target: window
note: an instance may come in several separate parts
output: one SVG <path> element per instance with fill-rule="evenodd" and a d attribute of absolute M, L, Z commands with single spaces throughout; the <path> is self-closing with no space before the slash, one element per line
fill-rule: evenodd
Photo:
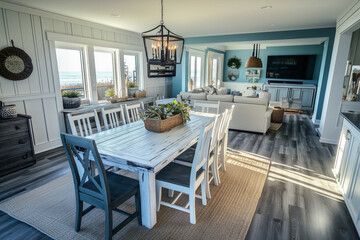
<path fill-rule="evenodd" d="M 67 49 L 57 48 L 56 51 L 57 62 L 59 74 L 60 83 L 60 87 L 62 92 L 66 90 L 75 90 L 81 93 L 81 98 L 87 98 L 86 89 L 86 83 L 83 68 L 83 54 L 81 49 Z"/>
<path fill-rule="evenodd" d="M 191 54 L 190 53 L 189 70 L 189 75 L 188 88 L 190 91 L 194 89 L 194 88 L 198 88 L 202 87 L 203 83 L 202 78 L 203 62 L 203 58 L 204 57 Z"/>
<path fill-rule="evenodd" d="M 217 86 L 217 82 L 218 78 L 217 74 L 218 70 L 218 61 L 217 59 L 213 59 L 212 62 L 212 67 L 211 80 L 210 84 L 214 86 Z"/>
<path fill-rule="evenodd" d="M 142 87 L 143 78 L 138 76 L 141 57 L 140 51 L 134 50 L 127 50 L 116 48 L 102 47 L 101 45 L 96 46 L 65 42 L 55 42 L 55 52 L 58 69 L 61 92 L 68 90 L 75 90 L 81 93 L 82 104 L 96 104 L 100 102 L 106 102 L 109 96 L 106 96 L 106 92 L 110 89 L 114 89 L 114 95 L 118 97 L 126 96 L 126 87 L 127 81 L 133 82 Z M 142 73 L 141 68 L 139 73 Z M 122 65 L 122 60 L 124 61 Z"/>
<path fill-rule="evenodd" d="M 125 82 L 133 82 L 137 84 L 138 84 L 137 79 L 137 56 L 135 55 L 129 55 L 125 54 L 124 57 L 124 66 Z"/>
<path fill-rule="evenodd" d="M 208 69 L 207 67 L 206 82 L 207 85 L 211 85 L 217 88 L 221 87 L 223 75 L 223 62 L 224 54 L 215 53 L 210 51 L 208 53 L 207 59 L 207 63 Z"/>
<path fill-rule="evenodd" d="M 96 80 L 97 92 L 98 100 L 104 100 L 105 98 L 105 94 L 106 90 L 113 88 L 116 93 L 115 86 L 115 82 L 116 76 L 115 78 L 114 63 L 114 53 L 110 52 L 106 52 L 96 51 L 94 53 L 95 60 Z"/>

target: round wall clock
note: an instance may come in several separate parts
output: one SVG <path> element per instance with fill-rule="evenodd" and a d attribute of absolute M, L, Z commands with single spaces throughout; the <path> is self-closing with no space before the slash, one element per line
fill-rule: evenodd
<path fill-rule="evenodd" d="M 22 80 L 27 78 L 32 74 L 33 68 L 32 61 L 30 57 L 26 52 L 21 49 L 14 47 L 13 42 L 12 43 L 12 47 L 3 48 L 0 52 L 0 75 L 10 80 Z"/>

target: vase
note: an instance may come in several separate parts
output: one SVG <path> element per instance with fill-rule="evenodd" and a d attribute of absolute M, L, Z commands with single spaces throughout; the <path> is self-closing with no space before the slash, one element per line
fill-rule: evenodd
<path fill-rule="evenodd" d="M 135 97 L 135 93 L 138 91 L 138 87 L 134 88 L 128 88 L 128 97 Z"/>
<path fill-rule="evenodd" d="M 79 98 L 72 98 L 65 97 L 61 98 L 63 99 L 63 105 L 64 109 L 68 109 L 79 108 L 81 104 L 81 99 Z"/>

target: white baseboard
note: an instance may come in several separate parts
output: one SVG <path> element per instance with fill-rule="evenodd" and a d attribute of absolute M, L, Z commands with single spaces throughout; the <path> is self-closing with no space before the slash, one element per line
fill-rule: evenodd
<path fill-rule="evenodd" d="M 58 147 L 62 146 L 61 139 L 58 139 L 56 140 L 44 143 L 39 145 L 35 145 L 34 148 L 36 154 L 50 150 Z"/>
<path fill-rule="evenodd" d="M 320 120 L 318 119 L 313 118 L 312 121 L 314 125 L 320 125 Z"/>
<path fill-rule="evenodd" d="M 335 139 L 331 139 L 320 137 L 319 141 L 322 143 L 332 144 L 337 145 L 338 144 L 338 140 L 337 139 L 333 140 Z"/>

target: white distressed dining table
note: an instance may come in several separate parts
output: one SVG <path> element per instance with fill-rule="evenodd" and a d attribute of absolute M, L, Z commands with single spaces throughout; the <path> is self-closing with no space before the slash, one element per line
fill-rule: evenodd
<path fill-rule="evenodd" d="M 143 121 L 138 121 L 88 136 L 87 138 L 94 139 L 104 164 L 138 173 L 140 189 L 142 222 L 143 226 L 151 229 L 156 223 L 156 182 L 155 175 L 179 155 L 197 142 L 202 128 L 214 121 L 215 114 L 192 113 L 190 116 L 191 120 L 164 133 L 159 133 L 151 132 L 145 129 Z"/>

